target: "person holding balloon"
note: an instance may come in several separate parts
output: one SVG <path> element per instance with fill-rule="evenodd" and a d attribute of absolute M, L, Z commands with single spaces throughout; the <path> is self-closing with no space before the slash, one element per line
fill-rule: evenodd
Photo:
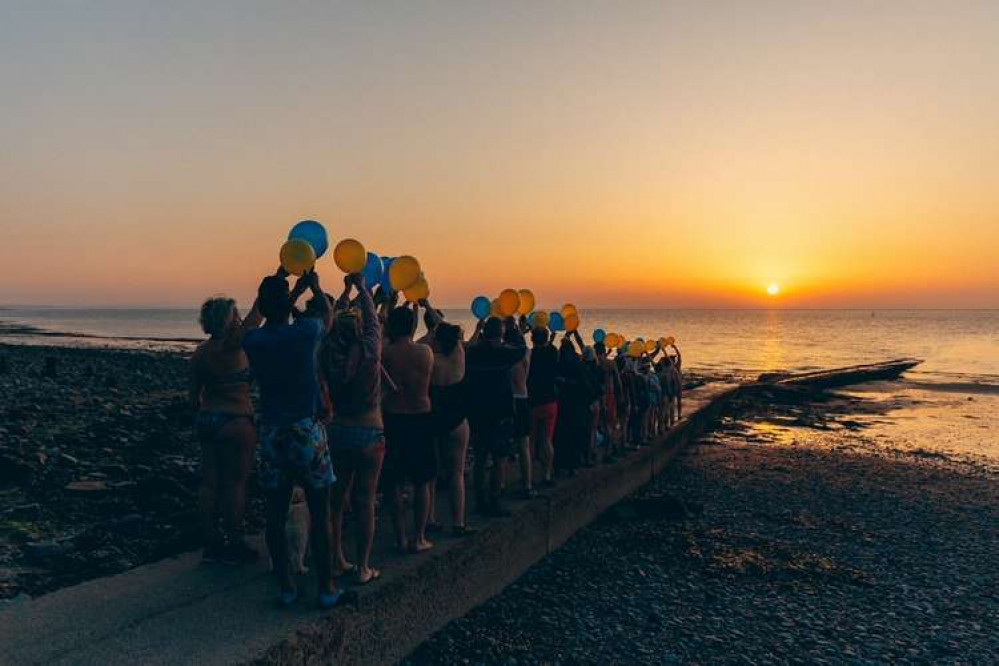
<path fill-rule="evenodd" d="M 439 459 L 448 483 L 452 522 L 452 535 L 463 536 L 473 533 L 466 523 L 466 502 L 465 471 L 470 432 L 467 417 L 467 393 L 464 381 L 466 368 L 464 333 L 460 326 L 442 321 L 434 325 L 427 341 L 433 351 L 434 357 L 430 394 L 438 442 Z"/>
<path fill-rule="evenodd" d="M 366 584 L 380 577 L 380 571 L 370 565 L 370 560 L 375 530 L 375 501 L 379 479 L 385 455 L 385 437 L 381 406 L 382 388 L 381 379 L 382 329 L 375 305 L 363 274 L 353 273 L 345 276 L 345 290 L 339 301 L 334 327 L 322 346 L 320 357 L 320 367 L 332 404 L 332 417 L 326 428 L 333 462 L 339 477 L 332 491 L 332 552 L 336 568 L 341 571 L 356 570 L 357 583 Z M 356 564 L 349 563 L 343 552 L 343 514 L 353 484 L 359 499 L 359 512 L 356 523 Z M 339 306 L 348 304 L 352 287 L 356 292 L 357 309 Z"/>
<path fill-rule="evenodd" d="M 530 443 L 531 423 L 531 410 L 529 398 L 528 381 L 530 362 L 530 352 L 528 351 L 521 360 L 514 365 L 510 373 L 511 388 L 514 400 L 514 412 L 513 435 L 521 472 L 522 499 L 532 499 L 538 495 L 533 486 L 533 454 Z M 526 349 L 526 340 L 515 317 L 511 316 L 504 321 L 504 344 L 510 347 Z"/>
<path fill-rule="evenodd" d="M 472 444 L 475 450 L 474 469 L 478 512 L 486 516 L 495 517 L 509 515 L 500 505 L 500 495 L 504 480 L 506 460 L 513 455 L 512 441 L 515 410 L 510 371 L 526 356 L 527 350 L 525 345 L 510 346 L 503 343 L 504 325 L 499 318 L 491 316 L 484 321 L 480 320 L 466 351 L 466 380 L 469 399 L 468 410 Z M 490 458 L 493 463 L 487 484 L 486 478 L 486 465 Z"/>
<path fill-rule="evenodd" d="M 528 398 L 531 410 L 530 439 L 530 447 L 539 457 L 543 472 L 541 486 L 550 487 L 554 485 L 553 473 L 554 467 L 554 437 L 558 413 L 558 396 L 557 383 L 559 364 L 557 351 L 552 344 L 552 339 L 548 329 L 542 326 L 535 326 L 531 331 L 532 348 L 530 354 L 530 363 L 527 380 Z"/>
<path fill-rule="evenodd" d="M 603 376 L 604 393 L 601 402 L 599 427 L 607 443 L 608 455 L 616 458 L 619 443 L 615 441 L 618 422 L 617 413 L 617 406 L 621 396 L 621 381 L 617 366 L 612 360 L 608 358 L 607 348 L 603 340 L 594 343 L 594 350 L 597 357 L 597 362 Z"/>
<path fill-rule="evenodd" d="M 336 480 L 331 461 L 324 428 L 316 417 L 320 402 L 320 391 L 316 364 L 318 347 L 331 325 L 332 310 L 315 271 L 301 266 L 291 265 L 303 271 L 294 289 L 289 292 L 285 267 L 276 275 L 265 278 L 258 289 L 258 302 L 265 321 L 263 326 L 244 335 L 243 346 L 261 391 L 259 483 L 267 493 L 266 538 L 280 590 L 279 599 L 283 605 L 291 605 L 299 595 L 290 571 L 285 529 L 292 492 L 297 484 L 304 490 L 311 519 L 311 544 L 317 575 L 319 606 L 328 609 L 355 596 L 337 589 L 331 568 L 329 507 L 330 489 Z M 290 322 L 295 303 L 307 288 L 316 299 L 318 317 L 303 317 Z"/>
<path fill-rule="evenodd" d="M 589 373 L 583 365 L 582 361 L 570 335 L 566 334 L 562 339 L 559 352 L 558 387 L 558 415 L 554 438 L 554 467 L 557 472 L 564 472 L 571 476 L 583 462 L 590 442 L 591 408 L 596 392 Z"/>
<path fill-rule="evenodd" d="M 438 475 L 435 449 L 435 426 L 429 393 L 433 364 L 433 352 L 428 346 L 416 343 L 413 338 L 418 318 L 419 303 L 413 302 L 410 308 L 404 305 L 390 310 L 384 327 L 388 340 L 383 349 L 383 363 L 389 385 L 382 402 L 387 451 L 383 469 L 383 479 L 395 528 L 397 545 L 401 552 L 417 553 L 424 552 L 434 547 L 426 535 L 430 511 L 430 487 Z M 414 533 L 412 541 L 407 535 L 403 494 L 403 486 L 407 480 L 412 482 L 414 490 Z M 392 266 L 403 260 L 401 256 Z"/>

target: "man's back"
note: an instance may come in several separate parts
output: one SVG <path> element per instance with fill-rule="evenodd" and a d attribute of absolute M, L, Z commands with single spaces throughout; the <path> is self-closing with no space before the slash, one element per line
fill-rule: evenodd
<path fill-rule="evenodd" d="M 260 386 L 262 399 L 261 420 L 266 425 L 281 426 L 290 424 L 304 418 L 315 416 L 320 398 L 320 393 L 316 367 L 316 351 L 324 332 L 322 320 L 301 317 L 293 324 L 268 325 L 246 333 L 243 340 L 243 346 L 249 359 L 252 371 Z"/>
<path fill-rule="evenodd" d="M 417 414 L 429 412 L 431 408 L 429 389 L 433 363 L 433 353 L 429 346 L 416 343 L 409 339 L 405 338 L 391 342 L 384 347 L 382 363 L 385 370 L 395 387 L 387 386 L 382 411 L 399 414 Z"/>

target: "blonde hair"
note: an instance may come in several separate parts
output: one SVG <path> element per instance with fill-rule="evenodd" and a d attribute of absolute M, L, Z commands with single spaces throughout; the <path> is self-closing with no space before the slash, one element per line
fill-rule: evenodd
<path fill-rule="evenodd" d="M 229 323 L 236 304 L 234 299 L 225 297 L 210 297 L 202 304 L 199 319 L 200 324 L 204 332 L 212 337 L 222 334 Z"/>

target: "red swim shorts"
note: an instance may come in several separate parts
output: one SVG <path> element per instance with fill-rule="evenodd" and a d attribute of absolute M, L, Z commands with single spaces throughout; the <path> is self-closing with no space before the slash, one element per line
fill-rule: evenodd
<path fill-rule="evenodd" d="M 550 403 L 533 407 L 531 411 L 531 434 L 532 438 L 536 438 L 545 437 L 548 442 L 552 443 L 558 414 L 558 405 L 556 401 Z"/>

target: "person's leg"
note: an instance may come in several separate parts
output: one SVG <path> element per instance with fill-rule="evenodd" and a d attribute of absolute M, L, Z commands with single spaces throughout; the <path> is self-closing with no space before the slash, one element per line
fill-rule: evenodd
<path fill-rule="evenodd" d="M 471 440 L 474 445 L 473 450 L 474 455 L 473 466 L 473 479 L 476 497 L 476 512 L 481 513 L 488 513 L 488 492 L 486 486 L 486 474 L 488 453 L 484 430 L 481 426 L 474 426 L 471 431 Z"/>
<path fill-rule="evenodd" d="M 330 508 L 330 486 L 319 488 L 304 488 L 311 521 L 310 544 L 317 575 L 318 594 L 330 594 L 337 588 L 332 573 Z"/>
<path fill-rule="evenodd" d="M 405 509 L 403 501 L 403 491 L 401 480 L 397 480 L 386 487 L 386 495 L 389 500 L 389 506 L 391 511 L 393 524 L 395 529 L 396 543 L 400 551 L 404 552 L 408 551 L 409 545 L 406 531 L 405 520 Z"/>
<path fill-rule="evenodd" d="M 224 541 L 223 536 L 219 529 L 218 521 L 217 500 L 219 463 L 214 438 L 201 438 L 201 473 L 200 500 L 202 531 L 206 558 L 210 559 L 219 557 Z"/>
<path fill-rule="evenodd" d="M 384 443 L 379 441 L 377 444 L 366 447 L 360 454 L 361 458 L 356 477 L 359 506 L 357 525 L 357 563 L 359 580 L 366 583 L 375 573 L 370 564 L 370 557 L 373 545 L 376 524 L 375 519 L 375 498 L 385 453 Z"/>
<path fill-rule="evenodd" d="M 516 449 L 518 453 L 522 486 L 525 494 L 530 495 L 533 491 L 533 458 L 531 449 L 529 436 L 520 436 L 516 438 Z"/>
<path fill-rule="evenodd" d="M 353 452 L 340 451 L 331 451 L 334 468 L 337 472 L 338 478 L 331 490 L 331 550 L 334 569 L 341 571 L 348 571 L 352 566 L 345 557 L 343 550 L 343 521 L 347 495 L 349 494 L 356 471 L 356 464 L 353 458 Z"/>
<path fill-rule="evenodd" d="M 507 455 L 493 455 L 493 465 L 490 471 L 490 486 L 489 501 L 492 511 L 497 514 L 500 510 L 500 499 L 505 479 L 505 470 L 507 459 Z"/>
<path fill-rule="evenodd" d="M 220 479 L 222 484 L 219 490 L 219 502 L 225 534 L 230 544 L 240 545 L 244 549 L 248 548 L 242 541 L 242 524 L 246 500 L 246 488 L 253 464 L 253 457 L 256 444 L 256 430 L 249 418 L 232 419 L 219 433 L 217 442 L 220 459 Z"/>
<path fill-rule="evenodd" d="M 266 502 L 266 542 L 271 559 L 274 574 L 278 581 L 282 594 L 293 593 L 295 589 L 289 566 L 285 528 L 289 506 L 294 486 L 288 479 L 281 479 L 280 485 L 268 492 Z"/>
<path fill-rule="evenodd" d="M 465 525 L 465 506 L 466 502 L 465 473 L 466 462 L 469 439 L 469 427 L 466 419 L 448 435 L 448 462 L 450 478 L 450 494 L 452 514 L 452 523 L 454 527 L 462 529 Z"/>
<path fill-rule="evenodd" d="M 429 516 L 430 486 L 436 481 L 432 480 L 421 483 L 414 483 L 414 528 L 415 532 L 413 548 L 418 552 L 426 550 L 434 546 L 426 537 L 426 529 Z"/>

